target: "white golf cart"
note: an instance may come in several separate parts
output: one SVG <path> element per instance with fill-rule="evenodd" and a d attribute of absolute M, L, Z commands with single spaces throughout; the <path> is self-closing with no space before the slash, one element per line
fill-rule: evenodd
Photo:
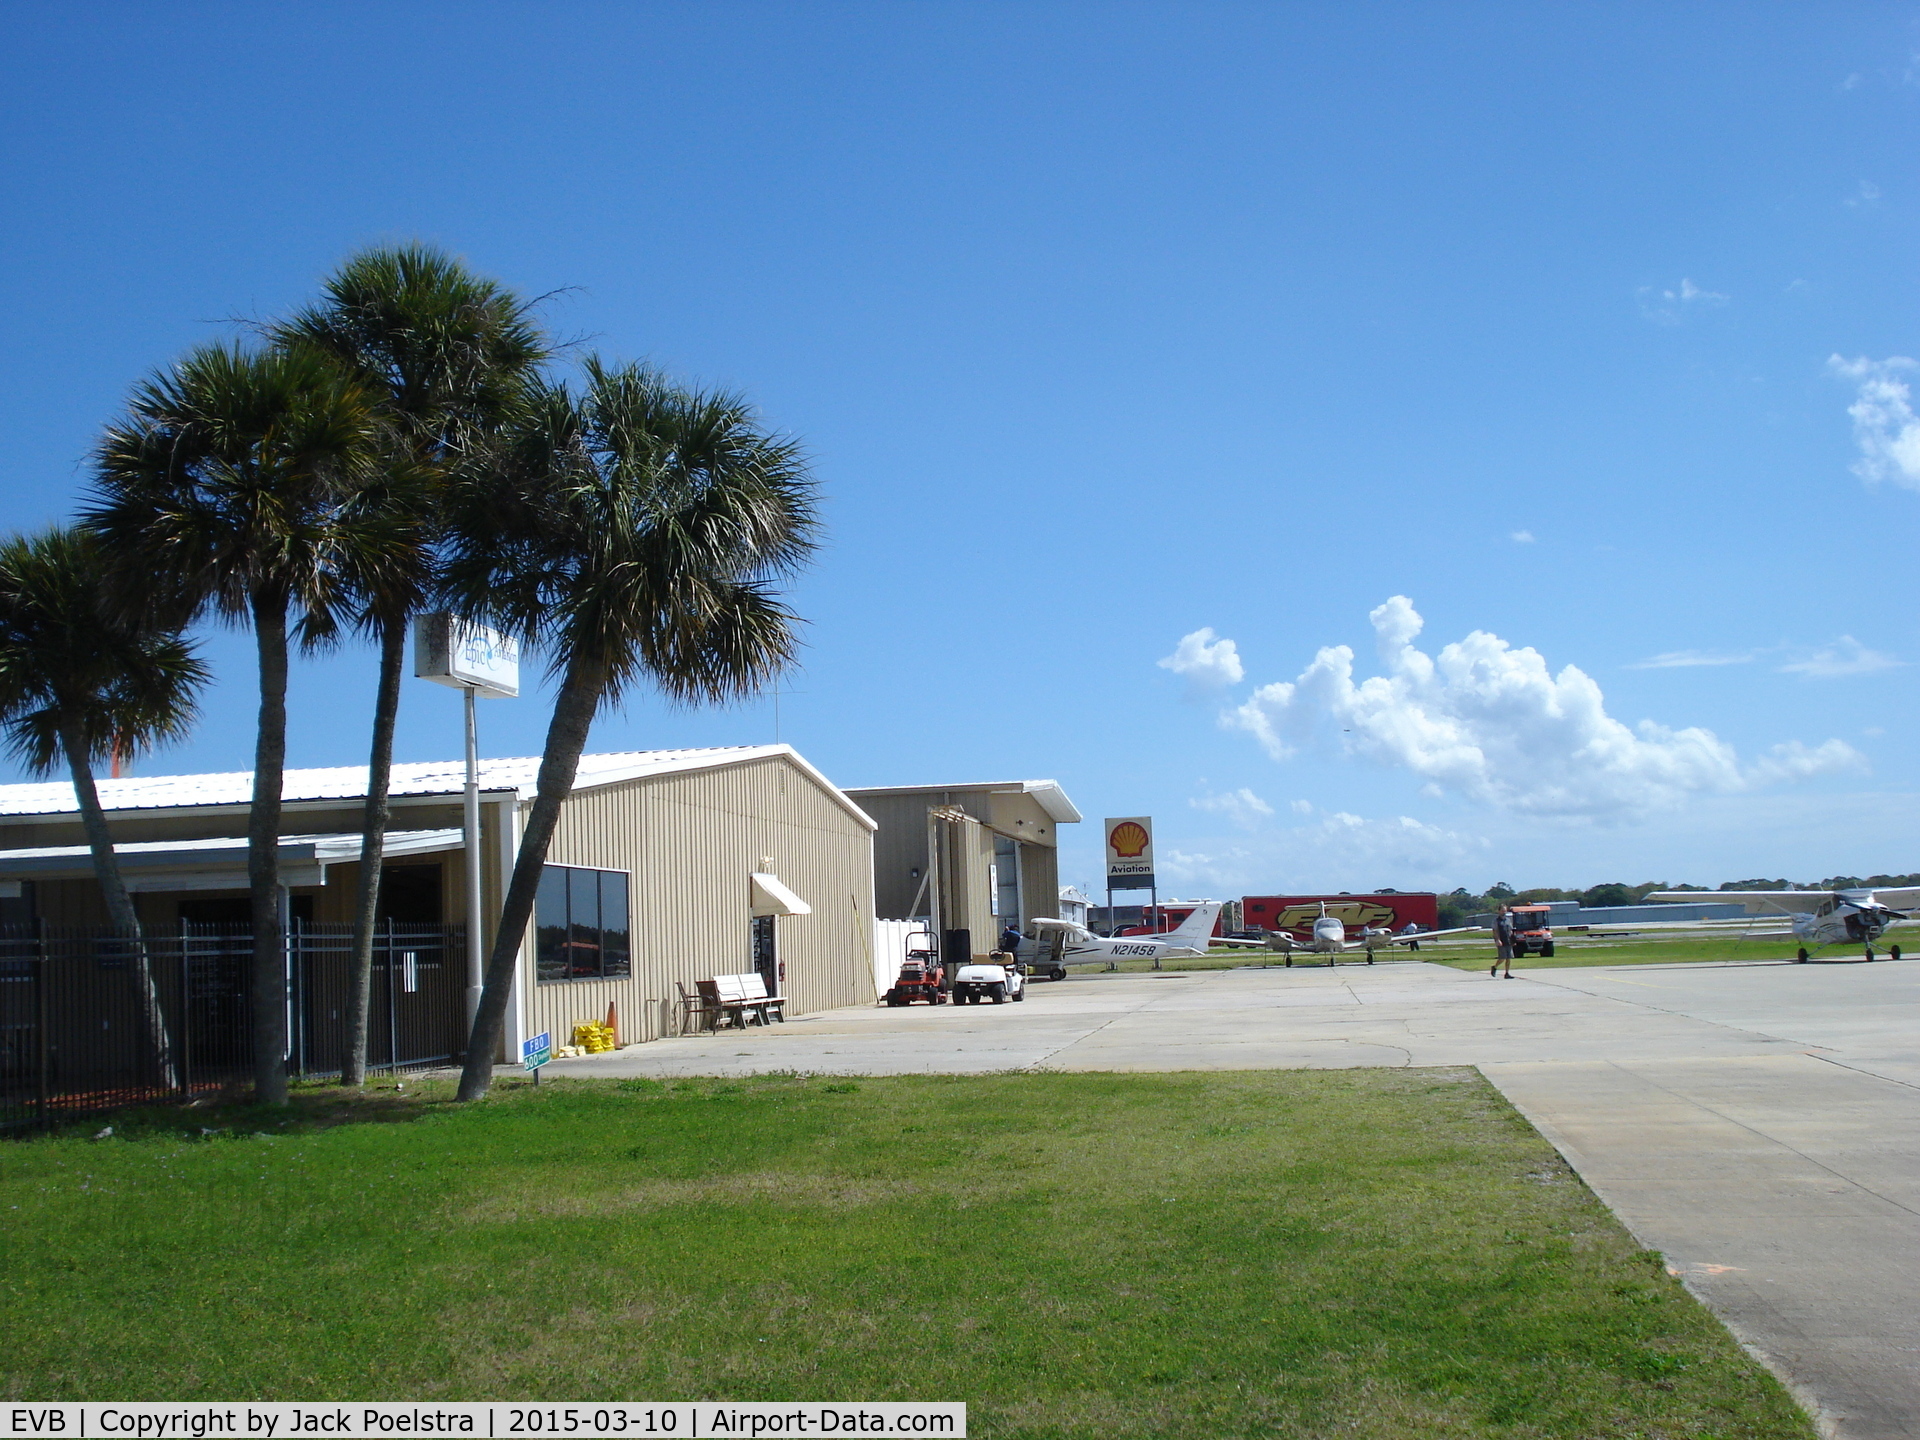
<path fill-rule="evenodd" d="M 996 952 L 988 961 L 964 964 L 958 969 L 952 987 L 952 999 L 955 1004 L 977 1003 L 988 998 L 994 1003 L 1024 1000 L 1024 967 L 1010 954 Z"/>

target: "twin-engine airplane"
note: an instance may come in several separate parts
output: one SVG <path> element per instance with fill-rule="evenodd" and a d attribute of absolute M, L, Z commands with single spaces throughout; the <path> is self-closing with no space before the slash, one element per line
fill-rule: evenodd
<path fill-rule="evenodd" d="M 1223 906 L 1217 901 L 1198 905 L 1175 930 L 1158 934 L 1105 938 L 1074 922 L 1055 918 L 1036 918 L 1031 922 L 1037 938 L 1022 944 L 1017 956 L 1037 973 L 1063 978 L 1066 964 L 1113 963 L 1125 959 L 1150 959 L 1157 963 L 1166 959 L 1203 957 L 1207 952 L 1213 927 Z"/>
<path fill-rule="evenodd" d="M 1268 936 L 1267 946 L 1281 951 L 1286 957 L 1286 966 L 1290 968 L 1296 953 L 1325 955 L 1330 968 L 1341 954 L 1364 949 L 1367 964 L 1373 964 L 1377 950 L 1397 945 L 1417 946 L 1420 941 L 1463 932 L 1477 927 L 1456 927 L 1449 929 L 1393 931 L 1362 926 L 1356 939 L 1348 939 L 1344 920 L 1328 913 L 1326 903 L 1321 902 L 1319 915 L 1313 922 L 1311 940 L 1299 940 L 1284 930 Z"/>
<path fill-rule="evenodd" d="M 1749 915 L 1784 915 L 1790 917 L 1790 929 L 1749 932 L 1741 938 L 1792 937 L 1800 943 L 1795 960 L 1805 964 L 1810 958 L 1810 949 L 1838 945 L 1861 945 L 1867 962 L 1876 959 L 1874 944 L 1894 922 L 1908 918 L 1906 910 L 1892 908 L 1920 906 L 1920 886 L 1878 890 L 1866 888 L 1831 891 L 1688 891 L 1654 892 L 1646 898 L 1656 901 L 1698 902 L 1704 900 L 1742 903 Z M 1888 950 L 1890 959 L 1901 959 L 1901 947 L 1895 943 Z"/>

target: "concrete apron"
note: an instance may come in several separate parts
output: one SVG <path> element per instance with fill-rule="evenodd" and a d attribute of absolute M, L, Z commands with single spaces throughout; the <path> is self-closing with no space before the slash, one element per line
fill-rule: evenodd
<path fill-rule="evenodd" d="M 1475 1065 L 1536 1125 L 1612 1209 L 1802 1399 L 1825 1433 L 1853 1440 L 1920 1436 L 1920 1058 L 1913 1039 L 1920 1012 L 1920 964 L 1694 966 L 1524 971 L 1511 982 L 1418 963 L 1147 975 L 1076 975 L 1065 983 L 1036 983 L 1023 1005 L 845 1009 L 779 1026 L 674 1039 L 554 1065 L 555 1074 L 677 1076 L 795 1071 L 838 1074 L 973 1073 L 1021 1069 L 1092 1071 Z"/>

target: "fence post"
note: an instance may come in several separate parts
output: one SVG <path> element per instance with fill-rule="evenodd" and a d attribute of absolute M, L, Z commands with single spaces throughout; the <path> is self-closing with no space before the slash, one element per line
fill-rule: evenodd
<path fill-rule="evenodd" d="M 396 990 L 394 971 L 395 948 L 394 943 L 394 922 L 389 918 L 386 923 L 385 949 L 386 983 L 388 1001 L 389 1063 L 390 1073 L 397 1075 L 399 1067 L 398 1025 L 397 1018 L 398 994 Z"/>
<path fill-rule="evenodd" d="M 49 957 L 44 917 L 36 917 L 36 953 L 35 968 L 37 1108 L 42 1127 L 51 1131 L 49 1016 L 47 985 Z"/>
<path fill-rule="evenodd" d="M 308 999 L 306 979 L 310 960 L 298 919 L 290 916 L 286 931 L 289 960 L 289 1003 L 291 1007 L 291 1042 L 294 1076 L 301 1078 L 306 1076 Z"/>
<path fill-rule="evenodd" d="M 179 925 L 179 985 L 178 1030 L 180 1037 L 178 1071 L 182 1096 L 190 1099 L 192 1094 L 192 1076 L 191 973 L 188 942 L 188 921 L 180 920 Z"/>

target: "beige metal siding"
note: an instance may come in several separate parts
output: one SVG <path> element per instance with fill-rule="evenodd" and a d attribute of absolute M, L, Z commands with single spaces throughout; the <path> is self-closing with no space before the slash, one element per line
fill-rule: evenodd
<path fill-rule="evenodd" d="M 610 1003 L 616 1005 L 622 1042 L 650 1040 L 673 1032 L 679 1008 L 675 980 L 691 989 L 697 979 L 752 970 L 750 876 L 770 856 L 773 871 L 814 909 L 811 915 L 780 918 L 776 925 L 790 1015 L 876 1000 L 872 975 L 873 835 L 813 779 L 781 756 L 741 764 L 632 781 L 579 793 L 568 801 L 549 852 L 550 863 L 629 872 L 633 974 L 625 980 L 585 980 L 540 984 L 527 969 L 528 1027 L 566 1044 L 576 1023 L 604 1020 Z"/>
<path fill-rule="evenodd" d="M 1060 915 L 1058 856 L 1057 850 L 1049 845 L 1022 844 L 1020 850 L 1022 873 L 1021 889 L 1022 927 L 1028 929 L 1034 917 L 1056 917 Z"/>

